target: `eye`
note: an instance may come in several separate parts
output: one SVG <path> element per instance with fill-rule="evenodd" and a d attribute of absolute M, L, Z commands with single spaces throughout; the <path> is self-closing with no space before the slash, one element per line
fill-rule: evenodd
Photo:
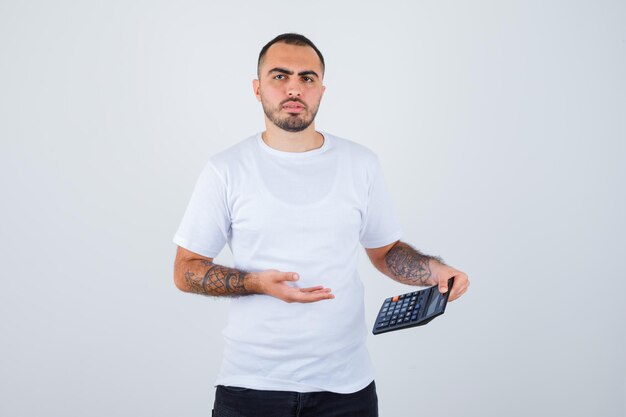
<path fill-rule="evenodd" d="M 305 81 L 307 83 L 313 82 L 314 80 L 310 77 L 305 76 L 305 77 L 302 78 L 304 82 Z"/>
<path fill-rule="evenodd" d="M 285 76 L 283 74 L 279 74 L 275 76 L 274 79 L 279 80 L 280 80 L 284 79 Z"/>

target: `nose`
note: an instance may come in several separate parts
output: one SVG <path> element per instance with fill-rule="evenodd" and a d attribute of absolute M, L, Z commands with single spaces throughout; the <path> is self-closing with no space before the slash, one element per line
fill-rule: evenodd
<path fill-rule="evenodd" d="M 301 93 L 301 89 L 299 84 L 296 79 L 296 81 L 291 81 L 287 87 L 287 93 L 291 98 L 300 97 Z"/>

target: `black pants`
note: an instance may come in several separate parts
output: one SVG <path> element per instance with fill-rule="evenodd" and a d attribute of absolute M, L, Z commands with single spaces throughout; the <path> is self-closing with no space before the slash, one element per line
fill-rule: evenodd
<path fill-rule="evenodd" d="M 215 401 L 213 413 L 213 417 L 345 417 L 353 416 L 366 417 L 378 417 L 378 402 L 374 380 L 367 387 L 354 393 L 346 394 L 341 394 L 329 392 L 319 392 L 301 393 L 289 391 L 278 391 L 258 390 L 218 385 L 216 391 Z"/>

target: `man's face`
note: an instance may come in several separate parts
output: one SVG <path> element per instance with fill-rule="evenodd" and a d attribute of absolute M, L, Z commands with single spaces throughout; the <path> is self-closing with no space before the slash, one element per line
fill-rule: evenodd
<path fill-rule="evenodd" d="M 291 132 L 299 132 L 305 130 L 314 120 L 325 88 L 322 84 L 322 69 L 321 62 L 314 49 L 308 46 L 299 46 L 282 43 L 276 43 L 269 48 L 262 61 L 259 71 L 259 80 L 254 80 L 253 84 L 255 95 L 261 103 L 266 116 L 271 122 L 281 129 Z"/>

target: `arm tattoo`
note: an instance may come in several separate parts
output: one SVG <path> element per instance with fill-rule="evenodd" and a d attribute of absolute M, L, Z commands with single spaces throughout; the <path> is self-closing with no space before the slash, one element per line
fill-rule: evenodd
<path fill-rule="evenodd" d="M 392 278 L 399 282 L 410 285 L 416 285 L 420 286 L 433 285 L 431 278 L 431 270 L 429 264 L 429 260 L 435 260 L 443 264 L 443 260 L 438 257 L 424 255 L 407 244 L 403 242 L 399 242 L 388 251 L 385 257 L 385 262 L 389 269 L 393 274 Z"/>
<path fill-rule="evenodd" d="M 245 277 L 247 273 L 239 270 L 218 265 L 208 261 L 202 261 L 202 265 L 207 268 L 203 275 L 196 275 L 193 271 L 189 270 L 185 273 L 185 279 L 190 288 L 190 292 L 207 295 L 222 296 L 232 296 L 249 294 L 250 293 L 245 286 Z"/>

